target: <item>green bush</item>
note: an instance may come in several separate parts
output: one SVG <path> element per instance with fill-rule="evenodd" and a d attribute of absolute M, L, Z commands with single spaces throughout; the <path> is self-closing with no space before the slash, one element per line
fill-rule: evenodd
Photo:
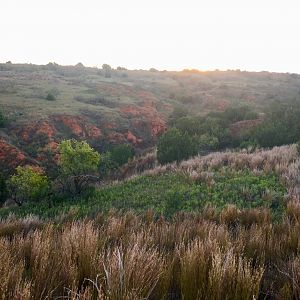
<path fill-rule="evenodd" d="M 2 112 L 0 110 L 0 127 L 4 127 L 5 123 L 5 118 Z"/>
<path fill-rule="evenodd" d="M 269 147 L 278 146 L 286 144 L 296 143 L 300 138 L 300 100 L 290 100 L 283 103 L 275 102 L 270 106 L 267 112 L 264 122 L 259 125 L 251 132 L 252 139 L 256 139 L 260 146 L 265 147 Z"/>
<path fill-rule="evenodd" d="M 51 101 L 57 100 L 56 99 L 56 97 L 50 92 L 49 91 L 46 97 L 46 100 Z"/>
<path fill-rule="evenodd" d="M 192 156 L 197 154 L 198 150 L 197 149 L 197 142 L 195 138 L 190 136 L 186 133 L 182 133 L 179 129 L 173 128 L 169 130 L 159 138 L 157 146 L 157 158 L 159 162 L 163 164 L 175 161 L 179 162 L 180 161 L 188 158 Z"/>
<path fill-rule="evenodd" d="M 257 142 L 256 141 L 246 140 L 247 141 L 242 141 L 240 145 L 239 146 L 240 149 L 246 149 L 252 152 L 256 150 L 259 146 Z"/>
<path fill-rule="evenodd" d="M 179 119 L 187 116 L 190 113 L 182 106 L 175 106 L 172 113 L 169 117 L 169 124 L 170 126 L 174 126 Z"/>
<path fill-rule="evenodd" d="M 221 117 L 224 118 L 227 122 L 232 123 L 244 120 L 250 120 L 257 119 L 258 115 L 251 107 L 245 105 L 241 105 L 241 106 L 234 107 L 230 107 L 226 109 L 224 113 L 221 114 Z"/>
<path fill-rule="evenodd" d="M 122 144 L 114 146 L 111 152 L 111 160 L 117 164 L 119 166 L 121 166 L 128 162 L 128 160 L 133 158 L 134 156 L 134 150 L 132 146 L 128 144 Z"/>
<path fill-rule="evenodd" d="M 219 141 L 217 137 L 211 136 L 206 134 L 202 134 L 198 139 L 198 145 L 199 153 L 203 155 L 209 153 L 210 151 L 217 150 L 219 147 Z"/>
<path fill-rule="evenodd" d="M 43 175 L 43 172 L 34 168 L 30 166 L 26 166 L 24 167 L 20 166 L 16 168 L 16 173 L 10 177 L 7 183 L 7 187 L 9 192 L 10 197 L 20 206 L 26 202 L 42 200 L 46 195 L 49 189 L 49 185 L 47 176 Z"/>
<path fill-rule="evenodd" d="M 182 117 L 176 120 L 174 127 L 178 129 L 183 133 L 185 133 L 192 137 L 197 136 L 197 139 L 202 140 L 201 136 L 209 137 L 217 141 L 217 147 L 213 150 L 217 150 L 232 146 L 234 143 L 234 139 L 231 135 L 229 129 L 230 124 L 222 117 L 223 115 L 219 113 L 215 114 L 212 114 L 205 117 L 198 117 L 200 116 L 192 117 Z"/>
<path fill-rule="evenodd" d="M 113 160 L 111 152 L 106 152 L 101 154 L 101 163 L 99 168 L 99 172 L 102 178 L 105 178 L 110 176 L 111 174 L 119 169 L 119 165 Z"/>
<path fill-rule="evenodd" d="M 8 196 L 8 192 L 6 184 L 6 181 L 3 174 L 1 172 L 0 175 L 0 205 L 5 202 Z"/>

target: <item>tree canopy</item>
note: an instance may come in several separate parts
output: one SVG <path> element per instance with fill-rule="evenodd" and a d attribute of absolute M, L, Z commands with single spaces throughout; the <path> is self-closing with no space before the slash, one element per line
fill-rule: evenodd
<path fill-rule="evenodd" d="M 7 188 L 12 199 L 20 206 L 24 203 L 30 201 L 37 201 L 43 199 L 48 191 L 49 185 L 47 176 L 45 176 L 41 170 L 30 166 L 17 166 L 15 174 L 11 176 L 7 183 Z"/>
<path fill-rule="evenodd" d="M 134 150 L 132 146 L 128 144 L 122 144 L 114 146 L 111 152 L 111 156 L 112 160 L 118 164 L 118 166 L 121 166 L 128 162 L 128 160 L 134 157 Z"/>
<path fill-rule="evenodd" d="M 94 173 L 98 170 L 98 166 L 100 162 L 100 154 L 92 148 L 90 146 L 87 142 L 83 141 L 69 140 L 63 140 L 59 145 L 60 161 L 59 163 L 62 173 L 66 175 L 74 175 L 72 176 Z"/>
<path fill-rule="evenodd" d="M 179 162 L 180 161 L 188 158 L 193 155 L 197 155 L 197 143 L 195 139 L 186 133 L 182 132 L 176 128 L 172 128 L 169 130 L 159 138 L 157 148 L 157 158 L 160 163 L 167 163 L 175 161 Z"/>
<path fill-rule="evenodd" d="M 68 187 L 69 191 L 73 190 L 75 194 L 80 194 L 88 185 L 93 175 L 97 173 L 100 160 L 100 154 L 91 147 L 88 143 L 84 141 L 68 140 L 63 140 L 59 145 L 60 159 L 59 163 L 62 177 L 66 179 L 64 182 Z"/>

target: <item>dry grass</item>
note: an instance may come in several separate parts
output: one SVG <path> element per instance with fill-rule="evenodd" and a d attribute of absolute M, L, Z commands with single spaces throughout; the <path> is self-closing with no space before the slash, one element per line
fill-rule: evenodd
<path fill-rule="evenodd" d="M 299 256 L 300 244 L 300 225 L 298 221 L 298 206 L 289 205 L 289 217 L 284 218 L 281 223 L 272 224 L 267 211 L 258 209 L 241 211 L 232 206 L 225 208 L 218 216 L 212 207 L 206 207 L 203 213 L 195 214 L 177 214 L 172 221 L 154 218 L 151 211 L 139 216 L 131 213 L 121 216 L 114 212 L 106 217 L 99 215 L 93 220 L 85 220 L 60 224 L 43 223 L 39 220 L 39 227 L 32 221 L 12 218 L 0 224 L 0 295 L 1 299 L 57 299 L 61 297 L 68 299 L 236 299 L 257 299 L 266 295 L 271 299 L 298 299 L 300 294 Z M 13 228 L 5 234 L 5 229 L 9 226 Z"/>

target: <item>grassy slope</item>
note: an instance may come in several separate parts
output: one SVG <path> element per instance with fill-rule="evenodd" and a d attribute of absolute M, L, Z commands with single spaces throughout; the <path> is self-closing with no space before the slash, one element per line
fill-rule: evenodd
<path fill-rule="evenodd" d="M 165 105 L 184 104 L 194 112 L 203 113 L 207 111 L 219 109 L 231 103 L 253 103 L 259 110 L 272 99 L 284 100 L 288 98 L 293 98 L 298 96 L 300 92 L 300 76 L 292 74 L 280 74 L 263 72 L 259 73 L 237 72 L 239 71 L 190 73 L 178 72 L 121 71 L 114 71 L 111 78 L 105 78 L 99 69 L 93 68 L 64 67 L 60 66 L 52 68 L 46 66 L 24 65 L 12 65 L 0 64 L 0 105 L 17 123 L 42 118 L 54 114 L 66 113 L 71 115 L 82 114 L 86 112 L 91 112 L 96 116 L 100 116 L 116 118 L 119 114 L 119 106 L 127 104 L 139 105 L 144 100 L 140 93 L 146 91 L 152 93 L 152 97 L 157 100 L 157 108 L 161 111 L 167 113 Z M 110 104 L 97 103 L 92 104 L 85 101 L 77 101 L 78 97 L 85 98 L 92 98 L 97 96 L 103 96 Z M 57 100 L 52 102 L 44 99 L 48 91 L 54 91 L 57 95 Z"/>
<path fill-rule="evenodd" d="M 280 176 L 275 171 L 262 169 L 258 174 L 254 168 L 244 166 L 238 167 L 233 164 L 225 167 L 225 160 L 218 167 L 202 167 L 190 173 L 187 172 L 179 166 L 176 170 L 163 172 L 155 170 L 153 174 L 138 176 L 126 181 L 100 188 L 80 198 L 67 200 L 56 200 L 49 207 L 49 203 L 43 203 L 31 204 L 20 208 L 0 209 L 0 215 L 5 216 L 12 212 L 21 216 L 33 214 L 45 217 L 53 217 L 65 213 L 69 213 L 77 217 L 91 216 L 96 215 L 100 212 L 106 212 L 111 209 L 124 210 L 132 210 L 140 212 L 150 209 L 168 216 L 180 211 L 194 211 L 203 209 L 209 203 L 220 210 L 229 204 L 233 204 L 240 208 L 253 208 L 264 207 L 270 209 L 274 216 L 279 216 L 283 212 L 285 204 L 283 199 L 287 188 L 280 180 Z M 252 159 L 250 153 L 247 159 Z M 204 161 L 208 158 L 198 159 Z"/>

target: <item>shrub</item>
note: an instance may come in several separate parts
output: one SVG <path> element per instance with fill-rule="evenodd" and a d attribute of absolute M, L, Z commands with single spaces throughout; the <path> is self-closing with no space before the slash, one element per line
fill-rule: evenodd
<path fill-rule="evenodd" d="M 0 110 L 0 127 L 4 127 L 5 123 L 5 119 L 4 116 Z"/>
<path fill-rule="evenodd" d="M 300 138 L 300 113 L 299 100 L 291 100 L 283 103 L 274 102 L 268 110 L 264 122 L 255 128 L 252 133 L 252 138 L 256 140 L 263 147 L 270 147 L 293 143 L 297 142 Z"/>
<path fill-rule="evenodd" d="M 223 118 L 228 121 L 226 122 L 232 123 L 244 120 L 252 120 L 257 118 L 258 116 L 258 114 L 252 110 L 252 108 L 248 106 L 242 105 L 243 106 L 231 107 L 227 108 L 223 114 L 222 112 L 222 118 Z"/>
<path fill-rule="evenodd" d="M 254 151 L 258 148 L 259 148 L 259 146 L 257 142 L 255 141 L 247 140 L 249 141 L 242 141 L 240 145 L 239 144 L 239 148 L 243 149 L 247 149 L 249 152 L 253 152 Z"/>
<path fill-rule="evenodd" d="M 14 202 L 20 206 L 25 202 L 41 200 L 47 194 L 49 187 L 48 178 L 43 174 L 42 170 L 35 168 L 31 166 L 24 166 L 26 167 L 19 166 L 16 170 L 16 174 L 12 175 L 8 181 L 7 186 L 10 196 Z"/>
<path fill-rule="evenodd" d="M 180 161 L 189 157 L 197 154 L 197 143 L 195 139 L 187 134 L 180 132 L 177 128 L 173 128 L 169 130 L 159 138 L 157 148 L 157 157 L 159 162 L 163 164 L 175 161 L 179 162 Z"/>
<path fill-rule="evenodd" d="M 171 217 L 172 216 L 177 212 L 181 210 L 182 210 L 184 202 L 185 195 L 178 192 L 170 192 L 168 193 L 170 194 L 166 195 L 165 214 L 167 217 Z"/>
<path fill-rule="evenodd" d="M 46 100 L 51 101 L 57 100 L 56 99 L 56 97 L 50 92 L 49 91 L 46 97 Z"/>
<path fill-rule="evenodd" d="M 180 118 L 186 117 L 189 113 L 183 106 L 175 106 L 175 107 L 172 113 L 169 117 L 169 125 L 173 126 Z"/>
<path fill-rule="evenodd" d="M 111 157 L 112 161 L 116 163 L 119 166 L 121 166 L 128 162 L 128 160 L 133 158 L 134 156 L 134 150 L 131 145 L 127 144 L 122 144 L 114 146 L 111 152 Z"/>
<path fill-rule="evenodd" d="M 101 154 L 101 163 L 99 168 L 99 172 L 102 178 L 109 177 L 111 174 L 113 172 L 117 170 L 118 170 L 119 166 L 118 165 L 112 158 L 111 152 L 106 152 Z"/>
<path fill-rule="evenodd" d="M 198 138 L 199 152 L 199 153 L 204 154 L 206 154 L 211 151 L 218 149 L 219 145 L 219 141 L 217 137 L 206 135 L 208 134 L 203 134 Z"/>
<path fill-rule="evenodd" d="M 2 173 L 0 173 L 0 205 L 6 201 L 8 194 L 6 183 L 5 179 Z"/>

